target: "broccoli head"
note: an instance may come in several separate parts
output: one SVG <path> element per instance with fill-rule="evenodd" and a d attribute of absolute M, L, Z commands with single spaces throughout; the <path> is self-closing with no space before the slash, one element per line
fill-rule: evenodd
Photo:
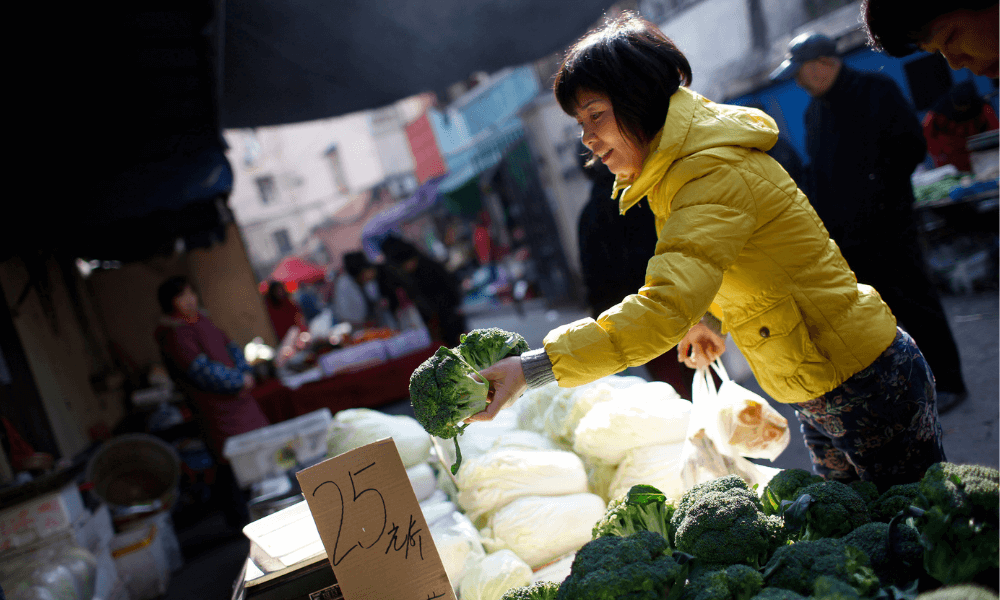
<path fill-rule="evenodd" d="M 455 351 L 442 346 L 433 355 L 418 366 L 411 375 L 409 385 L 410 398 L 415 418 L 429 434 L 445 439 L 455 438 L 456 462 L 452 467 L 452 472 L 456 474 L 461 463 L 461 454 L 457 438 L 467 426 L 463 421 L 468 417 L 484 410 L 488 404 L 489 383 Z"/>
<path fill-rule="evenodd" d="M 891 529 L 889 523 L 873 522 L 863 525 L 841 538 L 844 544 L 858 548 L 868 556 L 870 565 L 883 586 L 893 585 L 903 587 L 908 585 L 921 576 L 923 569 L 923 548 L 920 543 L 919 534 L 915 528 L 901 521 L 894 521 Z"/>
<path fill-rule="evenodd" d="M 958 465 L 941 461 L 931 466 L 919 483 L 919 493 L 914 505 L 922 509 L 916 522 L 924 549 L 924 568 L 929 575 L 946 585 L 972 582 L 980 573 L 997 568 L 1000 556 L 1000 474 L 996 469 L 974 465 Z"/>
<path fill-rule="evenodd" d="M 659 490 L 653 486 L 640 484 L 634 486 L 627 492 L 611 501 L 603 518 L 596 523 L 592 531 L 593 538 L 609 535 L 626 537 L 638 531 L 646 530 L 658 533 L 668 540 L 672 537 L 670 522 L 676 505 L 674 501 L 668 498 Z"/>
<path fill-rule="evenodd" d="M 529 585 L 510 589 L 504 593 L 500 600 L 555 600 L 560 586 L 559 582 L 543 581 L 541 582 L 535 582 Z"/>
<path fill-rule="evenodd" d="M 782 500 L 791 502 L 797 499 L 799 490 L 805 486 L 823 481 L 823 478 L 803 469 L 792 468 L 783 470 L 775 474 L 764 489 L 761 499 L 765 514 L 770 515 L 781 514 Z"/>
<path fill-rule="evenodd" d="M 733 489 L 737 489 L 749 492 L 749 494 L 759 506 L 760 502 L 756 495 L 743 478 L 737 475 L 731 474 L 694 485 L 683 493 L 678 501 L 677 506 L 671 518 L 671 526 L 675 532 L 687 514 L 688 510 L 695 504 L 702 494 L 713 492 L 726 492 Z"/>
<path fill-rule="evenodd" d="M 869 509 L 872 520 L 888 523 L 897 514 L 914 504 L 919 493 L 919 482 L 904 484 L 898 484 L 890 487 L 874 502 L 869 505 Z"/>
<path fill-rule="evenodd" d="M 571 566 L 570 574 L 560 585 L 556 600 L 665 600 L 675 600 L 680 597 L 690 566 L 690 557 L 679 553 L 671 554 L 667 540 L 662 535 L 649 531 L 640 531 L 627 537 L 609 535 L 592 540 L 578 550 Z"/>
<path fill-rule="evenodd" d="M 520 334 L 503 330 L 498 328 L 482 328 L 473 330 L 460 336 L 460 343 L 454 350 L 461 354 L 464 360 L 478 370 L 484 369 L 509 356 L 519 356 L 530 349 L 526 341 Z"/>
<path fill-rule="evenodd" d="M 736 564 L 717 569 L 708 569 L 693 573 L 684 589 L 681 600 L 750 600 L 763 588 L 763 577 L 759 571 L 746 565 Z"/>
<path fill-rule="evenodd" d="M 858 592 L 861 597 L 878 589 L 879 580 L 869 565 L 868 557 L 855 547 L 844 544 L 843 540 L 838 538 L 823 538 L 811 541 L 802 541 L 778 548 L 763 569 L 763 574 L 766 586 L 787 589 L 806 596 L 813 594 L 817 579 L 826 576 L 848 584 Z"/>
<path fill-rule="evenodd" d="M 734 487 L 726 491 L 709 491 L 699 494 L 676 529 L 675 537 L 676 549 L 691 554 L 709 563 L 726 564 L 747 564 L 757 569 L 780 544 L 775 538 L 782 529 L 781 518 L 764 514 L 754 492 L 744 487 Z"/>
<path fill-rule="evenodd" d="M 823 481 L 806 486 L 800 490 L 798 498 L 783 511 L 786 526 L 789 530 L 797 532 L 792 537 L 799 540 L 817 540 L 823 538 L 839 538 L 870 521 L 867 505 L 862 497 L 848 485 L 837 481 Z"/>

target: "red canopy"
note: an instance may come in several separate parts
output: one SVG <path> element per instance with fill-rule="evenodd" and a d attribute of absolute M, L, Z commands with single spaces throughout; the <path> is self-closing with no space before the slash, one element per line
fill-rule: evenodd
<path fill-rule="evenodd" d="M 268 280 L 288 283 L 292 282 L 297 283 L 312 283 L 324 280 L 325 276 L 325 269 L 322 267 L 295 256 L 285 258 L 275 267 Z"/>

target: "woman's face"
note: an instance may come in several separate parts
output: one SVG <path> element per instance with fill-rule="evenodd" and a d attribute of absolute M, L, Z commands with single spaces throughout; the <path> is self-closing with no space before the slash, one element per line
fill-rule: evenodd
<path fill-rule="evenodd" d="M 173 299 L 173 304 L 176 314 L 186 318 L 194 318 L 198 313 L 198 298 L 191 286 L 186 286 L 182 292 Z"/>
<path fill-rule="evenodd" d="M 582 128 L 581 139 L 588 149 L 606 165 L 613 174 L 626 181 L 634 180 L 642 170 L 642 166 L 648 152 L 647 148 L 637 145 L 623 135 L 615 118 L 610 100 L 603 94 L 584 90 L 578 94 L 575 118 Z"/>
<path fill-rule="evenodd" d="M 926 34 L 919 43 L 920 48 L 931 53 L 940 52 L 948 62 L 951 68 L 957 70 L 968 67 L 974 74 L 994 78 L 998 77 L 998 19 L 997 5 L 990 9 L 980 10 L 959 9 L 940 16 L 933 20 L 928 27 Z"/>

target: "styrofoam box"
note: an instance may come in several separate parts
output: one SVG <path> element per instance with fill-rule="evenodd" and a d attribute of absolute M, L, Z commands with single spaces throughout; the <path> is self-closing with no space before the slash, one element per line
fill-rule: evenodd
<path fill-rule="evenodd" d="M 405 331 L 383 341 L 389 358 L 397 358 L 428 347 L 432 342 L 429 332 L 426 328 L 421 328 Z"/>
<path fill-rule="evenodd" d="M 239 485 L 244 488 L 295 466 L 315 459 L 325 454 L 327 431 L 332 420 L 332 412 L 326 407 L 295 418 L 231 437 L 226 440 L 222 453 L 230 462 Z"/>
<path fill-rule="evenodd" d="M 366 368 L 386 362 L 388 356 L 385 345 L 384 340 L 371 340 L 326 353 L 319 357 L 318 362 L 324 373 L 328 376 L 343 372 L 349 372 Z"/>
<path fill-rule="evenodd" d="M 86 512 L 80 492 L 75 484 L 68 484 L 59 491 L 46 494 L 0 511 L 0 551 L 28 545 L 54 533 L 70 530 L 73 524 Z"/>

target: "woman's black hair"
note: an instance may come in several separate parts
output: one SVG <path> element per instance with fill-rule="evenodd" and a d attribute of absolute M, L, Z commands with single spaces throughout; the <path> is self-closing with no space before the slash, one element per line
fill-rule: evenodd
<path fill-rule="evenodd" d="M 186 288 L 190 287 L 190 283 L 186 277 L 182 275 L 177 275 L 169 278 L 160 285 L 157 291 L 157 299 L 162 312 L 167 315 L 173 314 L 175 310 L 173 302 L 175 298 L 181 295 Z"/>
<path fill-rule="evenodd" d="M 634 13 L 626 11 L 619 16 L 609 20 L 601 27 L 592 31 L 570 47 L 555 77 L 553 91 L 560 106 L 569 116 L 575 116 L 578 94 L 582 91 L 597 92 L 608 97 L 620 130 L 627 139 L 641 146 L 649 143 L 663 126 L 669 106 L 669 99 L 681 85 L 690 85 L 692 78 L 691 67 L 685 55 L 653 24 Z"/>
<path fill-rule="evenodd" d="M 973 10 L 981 10 L 997 4 L 997 0 L 954 0 L 950 2 L 942 2 L 938 0 L 863 0 L 861 10 L 870 47 L 894 57 L 906 56 L 918 50 L 918 42 L 927 36 L 927 29 L 931 22 L 940 16 L 962 9 Z"/>
<path fill-rule="evenodd" d="M 277 281 L 273 281 L 269 283 L 266 295 L 268 300 L 272 305 L 276 306 L 280 305 L 279 290 L 287 296 L 287 289 L 284 283 Z"/>

